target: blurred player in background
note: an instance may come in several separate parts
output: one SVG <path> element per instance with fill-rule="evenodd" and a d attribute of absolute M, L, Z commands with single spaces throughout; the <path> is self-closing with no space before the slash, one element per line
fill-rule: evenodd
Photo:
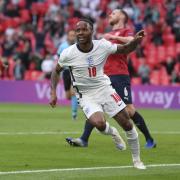
<path fill-rule="evenodd" d="M 126 132 L 127 140 L 131 150 L 134 167 L 140 169 L 144 169 L 146 168 L 141 161 L 140 156 L 140 150 L 138 136 L 136 129 L 130 121 L 128 113 L 125 108 L 126 106 L 111 85 L 110 79 L 104 73 L 103 69 L 108 56 L 111 54 L 120 53 L 126 54 L 132 52 L 142 40 L 144 36 L 144 31 L 141 31 L 136 34 L 134 39 L 128 43 L 123 45 L 117 44 L 113 44 L 108 41 L 104 39 L 98 40 L 92 40 L 93 30 L 93 26 L 91 22 L 85 19 L 79 21 L 76 25 L 76 29 L 77 43 L 64 50 L 60 56 L 58 63 L 55 69 L 52 73 L 51 78 L 51 96 L 50 105 L 55 108 L 57 100 L 56 89 L 59 79 L 59 74 L 64 66 L 68 66 L 72 77 L 73 86 L 76 91 L 76 95 L 79 99 L 80 105 L 89 122 L 94 126 L 102 133 L 106 135 L 114 136 L 118 144 L 117 130 L 111 126 L 105 121 L 104 112 L 108 114 L 109 116 L 114 118 L 117 122 Z"/>
<path fill-rule="evenodd" d="M 128 70 L 128 62 L 127 55 L 125 54 L 111 54 L 108 58 L 106 63 L 104 67 L 104 71 L 106 75 L 108 75 L 111 81 L 113 87 L 125 103 L 127 106 L 126 105 L 126 109 L 128 112 L 130 117 L 138 128 L 144 134 L 146 141 L 145 147 L 147 148 L 151 148 L 156 147 L 156 144 L 153 139 L 147 127 L 143 117 L 139 114 L 132 103 L 131 86 L 130 82 L 130 78 Z M 128 21 L 128 16 L 126 12 L 120 9 L 115 9 L 109 16 L 109 23 L 112 27 L 112 31 L 104 35 L 104 38 L 112 42 L 113 43 L 120 44 L 124 44 L 129 42 L 134 39 L 133 34 L 133 33 L 130 29 L 126 27 L 126 25 Z M 85 147 L 88 145 L 88 140 L 91 133 L 93 129 L 93 127 L 87 120 L 86 122 L 84 130 L 84 131 L 81 137 L 79 138 L 66 138 L 66 141 L 71 145 Z"/>
<path fill-rule="evenodd" d="M 67 99 L 71 100 L 72 117 L 72 119 L 74 119 L 75 120 L 77 116 L 77 112 L 78 106 L 77 99 L 75 95 L 74 91 L 71 84 L 71 76 L 68 68 L 64 68 L 63 71 L 62 78 L 63 76 L 64 85 L 66 96 Z M 67 32 L 67 40 L 60 45 L 57 51 L 58 58 L 59 58 L 63 50 L 69 47 L 69 46 L 74 44 L 76 40 L 75 30 L 72 30 L 72 29 Z"/>

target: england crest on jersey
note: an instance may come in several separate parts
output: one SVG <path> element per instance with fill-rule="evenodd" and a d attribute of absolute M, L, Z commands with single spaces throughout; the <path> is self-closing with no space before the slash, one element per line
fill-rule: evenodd
<path fill-rule="evenodd" d="M 93 57 L 91 56 L 90 55 L 87 59 L 88 66 L 90 67 L 94 65 Z"/>

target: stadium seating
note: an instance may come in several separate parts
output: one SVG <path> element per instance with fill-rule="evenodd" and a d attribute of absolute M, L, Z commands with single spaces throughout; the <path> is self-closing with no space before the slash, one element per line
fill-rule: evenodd
<path fill-rule="evenodd" d="M 95 9 L 90 6 L 85 7 L 86 3 L 76 3 L 76 1 L 71 1 L 68 3 L 64 1 L 54 0 L 43 0 L 39 1 L 35 0 L 28 1 L 24 0 L 15 1 L 11 0 L 3 4 L 2 12 L 0 12 L 0 56 L 6 56 L 9 61 L 9 76 L 5 78 L 13 79 L 14 60 L 11 57 L 21 52 L 24 48 L 20 47 L 22 36 L 30 41 L 31 50 L 30 55 L 39 54 L 42 62 L 44 58 L 49 52 L 51 54 L 56 53 L 57 47 L 64 38 L 66 30 L 73 28 L 79 17 L 83 17 L 82 7 L 87 9 L 91 7 L 89 16 L 94 20 L 96 31 L 95 37 L 101 36 L 104 32 L 104 31 L 109 29 L 107 19 L 105 18 L 115 5 L 117 5 L 113 0 L 100 0 L 98 5 Z M 147 35 L 142 42 L 141 47 L 142 51 L 140 55 L 134 53 L 130 55 L 134 69 L 137 75 L 138 69 L 141 63 L 141 58 L 145 59 L 151 70 L 150 80 L 152 84 L 159 84 L 166 85 L 172 82 L 172 75 L 167 75 L 166 69 L 162 70 L 165 63 L 168 57 L 173 58 L 175 63 L 179 63 L 178 59 L 180 52 L 180 42 L 176 42 L 178 38 L 176 34 L 173 34 L 174 19 L 180 15 L 180 5 L 174 1 L 166 3 L 162 0 L 151 0 L 146 2 L 137 0 L 132 3 L 122 0 L 117 4 L 122 7 L 128 5 L 129 11 L 133 12 L 140 11 L 139 15 L 136 17 L 130 15 L 128 25 L 133 30 L 137 22 L 144 28 Z M 13 54 L 4 53 L 4 47 L 6 43 L 6 35 L 9 27 L 14 31 L 12 35 L 8 37 L 11 41 L 15 41 L 13 49 Z M 40 73 L 33 70 L 33 73 L 26 68 L 25 79 L 34 79 L 39 78 Z M 131 82 L 137 84 L 141 82 L 138 77 L 134 77 Z M 93 17 L 94 11 L 99 11 L 99 16 Z M 153 17 L 153 10 L 158 11 L 157 17 Z M 163 72 L 163 79 L 159 79 L 158 74 Z M 172 14 L 172 18 L 169 22 L 167 15 Z M 159 38 L 160 41 L 156 41 L 154 38 Z M 175 65 L 176 71 L 179 65 Z M 39 46 L 36 44 L 42 41 Z M 147 12 L 152 15 L 147 16 Z M 156 32 L 159 36 L 155 36 Z M 176 3 L 174 7 L 174 3 Z M 41 37 L 41 39 L 37 38 Z M 59 43 L 57 43 L 58 39 Z"/>
<path fill-rule="evenodd" d="M 165 68 L 166 67 L 162 67 L 159 71 L 160 77 L 160 84 L 163 85 L 169 85 L 170 83 L 170 77 L 169 77 Z"/>
<path fill-rule="evenodd" d="M 131 79 L 131 83 L 134 85 L 140 85 L 142 82 L 140 77 L 134 77 L 132 78 Z"/>
<path fill-rule="evenodd" d="M 27 80 L 38 80 L 42 79 L 43 75 L 43 72 L 35 70 L 28 70 L 25 72 L 25 76 L 24 79 Z"/>
<path fill-rule="evenodd" d="M 157 60 L 160 64 L 161 63 L 165 62 L 166 58 L 166 50 L 164 45 L 160 45 L 162 46 L 158 46 L 156 50 L 157 50 Z"/>
<path fill-rule="evenodd" d="M 151 72 L 150 77 L 150 83 L 154 85 L 160 85 L 160 81 L 161 83 L 160 79 L 160 75 L 161 75 L 159 70 L 155 70 Z"/>
<path fill-rule="evenodd" d="M 176 43 L 176 55 L 180 54 L 180 42 L 178 43 Z"/>

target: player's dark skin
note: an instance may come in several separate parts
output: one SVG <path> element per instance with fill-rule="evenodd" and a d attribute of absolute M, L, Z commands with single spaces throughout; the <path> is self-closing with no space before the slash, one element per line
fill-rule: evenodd
<path fill-rule="evenodd" d="M 79 21 L 76 26 L 76 30 L 77 44 L 80 50 L 84 52 L 89 52 L 93 47 L 92 34 L 93 36 L 93 29 L 89 23 L 84 21 Z M 131 52 L 136 48 L 137 44 L 141 41 L 144 36 L 144 31 L 142 30 L 136 34 L 134 40 L 133 39 L 130 43 L 123 45 L 117 45 L 117 49 L 116 53 L 127 54 Z M 58 63 L 55 69 L 52 73 L 51 80 L 51 98 L 50 105 L 55 108 L 57 100 L 56 92 L 56 88 L 58 81 L 59 74 L 62 69 Z M 130 119 L 126 109 L 124 109 L 118 113 L 113 117 L 122 128 L 126 131 L 127 131 L 131 130 L 133 126 L 129 119 Z M 89 119 L 90 123 L 94 126 L 100 131 L 104 131 L 106 126 L 105 120 L 103 112 L 95 112 Z"/>
<path fill-rule="evenodd" d="M 76 33 L 77 43 L 79 47 L 83 52 L 87 52 L 91 50 L 93 46 L 92 37 L 93 32 L 92 28 L 88 23 L 81 21 L 77 24 L 76 31 Z"/>

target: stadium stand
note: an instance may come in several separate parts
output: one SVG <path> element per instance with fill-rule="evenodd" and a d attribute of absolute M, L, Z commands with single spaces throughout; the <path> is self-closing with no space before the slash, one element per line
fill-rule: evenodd
<path fill-rule="evenodd" d="M 150 68 L 150 83 L 157 85 L 180 84 L 180 1 L 172 0 L 142 0 L 116 0 L 118 1 L 110 0 L 27 0 L 0 0 L 0 62 L 9 64 L 8 68 L 1 68 L 0 79 L 15 79 L 15 67 L 17 58 L 22 70 L 18 73 L 24 73 L 21 79 L 32 80 L 47 78 L 43 74 L 41 67 L 43 61 L 47 55 L 52 57 L 56 52 L 58 46 L 65 38 L 67 30 L 73 28 L 78 19 L 84 16 L 88 16 L 94 22 L 96 31 L 95 38 L 100 37 L 103 33 L 108 31 L 110 28 L 107 24 L 107 16 L 109 12 L 116 8 L 123 8 L 128 14 L 130 18 L 128 24 L 132 29 L 136 32 L 142 28 L 146 31 L 147 35 L 141 45 L 137 50 L 136 53 L 132 53 L 130 56 L 134 70 L 132 77 L 132 83 L 137 84 L 142 83 L 138 74 L 138 70 L 143 57 Z M 170 58 L 172 62 L 168 62 Z M 32 69 L 32 64 L 34 65 Z"/>

